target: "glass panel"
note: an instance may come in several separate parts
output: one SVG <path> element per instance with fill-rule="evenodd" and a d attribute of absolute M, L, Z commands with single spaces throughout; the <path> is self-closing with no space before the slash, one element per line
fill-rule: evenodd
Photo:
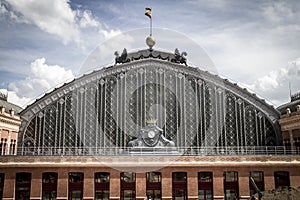
<path fill-rule="evenodd" d="M 147 175 L 147 181 L 150 182 L 161 182 L 161 173 L 157 172 L 148 172 Z"/>
<path fill-rule="evenodd" d="M 44 190 L 43 195 L 43 200 L 56 200 L 56 191 L 47 191 L 45 192 Z"/>
<path fill-rule="evenodd" d="M 109 200 L 109 190 L 99 190 L 95 192 L 95 199 L 98 200 Z"/>
<path fill-rule="evenodd" d="M 289 175 L 288 176 L 288 172 L 285 172 L 281 171 L 283 172 L 275 172 L 276 178 L 276 180 L 282 180 L 286 179 Z"/>
<path fill-rule="evenodd" d="M 201 200 L 212 200 L 213 198 L 212 194 L 212 190 L 198 190 L 198 199 Z"/>
<path fill-rule="evenodd" d="M 200 200 L 204 200 L 205 199 L 204 196 L 204 190 L 198 190 L 198 199 Z"/>
<path fill-rule="evenodd" d="M 103 200 L 109 200 L 109 190 L 103 190 Z"/>
<path fill-rule="evenodd" d="M 228 182 L 236 182 L 237 180 L 237 172 L 233 172 L 232 171 L 228 172 L 225 172 L 225 181 Z"/>
<path fill-rule="evenodd" d="M 213 200 L 212 191 L 210 190 L 206 190 L 206 200 Z"/>
<path fill-rule="evenodd" d="M 175 200 L 185 200 L 185 190 L 176 190 L 175 193 Z"/>
<path fill-rule="evenodd" d="M 69 181 L 72 183 L 78 183 L 83 181 L 83 173 L 69 173 Z"/>
<path fill-rule="evenodd" d="M 71 199 L 74 200 L 81 200 L 81 191 L 79 190 L 75 190 L 71 192 Z"/>
<path fill-rule="evenodd" d="M 236 200 L 237 198 L 236 191 L 235 190 L 227 189 L 226 192 L 226 200 Z"/>
<path fill-rule="evenodd" d="M 290 186 L 289 172 L 281 171 L 277 172 L 274 172 L 275 180 L 275 187 L 281 189 L 281 188 Z"/>
<path fill-rule="evenodd" d="M 95 176 L 95 182 L 98 183 L 104 183 L 109 182 L 109 173 L 103 172 L 99 172 L 101 173 L 96 173 Z"/>
<path fill-rule="evenodd" d="M 43 183 L 56 183 L 57 181 L 57 173 L 43 173 Z"/>
<path fill-rule="evenodd" d="M 174 177 L 173 181 L 176 182 L 186 182 L 186 173 L 184 172 L 176 172 L 174 173 L 173 174 L 173 179 Z"/>
<path fill-rule="evenodd" d="M 131 190 L 124 190 L 124 200 L 132 200 L 133 198 L 132 199 L 133 195 L 133 191 Z"/>
<path fill-rule="evenodd" d="M 200 172 L 199 175 L 199 182 L 212 182 L 212 173 L 210 172 Z"/>
<path fill-rule="evenodd" d="M 261 172 L 250 172 L 250 176 L 254 179 L 255 182 L 262 182 L 263 180 L 263 173 Z"/>
<path fill-rule="evenodd" d="M 132 172 L 124 172 L 123 174 L 123 178 L 122 176 L 124 182 L 135 182 L 135 174 Z"/>
<path fill-rule="evenodd" d="M 17 180 L 17 183 L 30 183 L 31 179 L 31 174 L 29 173 L 17 173 L 16 178 L 17 178 L 16 182 Z"/>

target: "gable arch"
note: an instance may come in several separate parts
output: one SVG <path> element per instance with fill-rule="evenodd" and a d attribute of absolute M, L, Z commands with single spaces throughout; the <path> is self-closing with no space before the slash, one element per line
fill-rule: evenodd
<path fill-rule="evenodd" d="M 68 83 L 41 98 L 24 110 L 21 114 L 23 121 L 19 144 L 21 148 L 25 148 L 25 143 L 27 136 L 33 139 L 31 148 L 37 150 L 38 154 L 65 155 L 107 154 L 119 152 L 123 149 L 127 148 L 128 142 L 136 138 L 141 128 L 145 126 L 147 119 L 154 118 L 158 120 L 157 124 L 162 128 L 165 137 L 175 143 L 176 147 L 185 148 L 220 147 L 237 147 L 254 146 L 279 145 L 281 141 L 277 120 L 279 116 L 277 111 L 260 99 L 238 86 L 209 73 L 198 69 L 155 59 L 145 59 L 99 70 Z M 55 114 L 49 114 L 50 107 L 55 109 Z"/>

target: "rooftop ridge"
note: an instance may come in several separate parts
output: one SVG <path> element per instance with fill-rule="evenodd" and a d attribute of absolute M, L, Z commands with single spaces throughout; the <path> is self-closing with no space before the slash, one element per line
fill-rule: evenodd
<path fill-rule="evenodd" d="M 180 64 L 185 64 L 187 67 L 187 58 L 186 60 L 187 53 L 185 52 L 179 52 L 178 48 L 177 47 L 174 51 L 174 53 L 165 52 L 151 49 L 147 49 L 136 51 L 138 52 L 127 53 L 127 49 L 125 48 L 124 47 L 122 54 L 120 55 L 118 51 L 115 51 L 114 55 L 116 56 L 115 59 L 115 65 L 119 64 L 123 64 L 129 62 L 143 59 L 152 58 L 156 59 L 165 60 L 175 63 Z"/>

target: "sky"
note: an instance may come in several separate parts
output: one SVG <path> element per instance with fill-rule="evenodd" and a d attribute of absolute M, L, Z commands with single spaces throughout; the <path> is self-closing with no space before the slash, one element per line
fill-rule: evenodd
<path fill-rule="evenodd" d="M 254 0 L 250 1 L 224 0 L 125 0 L 29 0 L 0 0 L 0 91 L 7 92 L 9 101 L 23 107 L 29 104 L 33 100 L 65 82 L 69 81 L 92 69 L 96 69 L 112 64 L 115 50 L 121 51 L 124 47 L 129 51 L 148 48 L 144 44 L 149 24 L 149 18 L 144 15 L 145 7 L 152 7 L 153 34 L 157 41 L 154 48 L 162 49 L 173 52 L 176 47 L 181 47 L 183 51 L 187 51 L 188 64 L 206 69 L 246 88 L 276 107 L 290 101 L 290 95 L 289 84 L 292 93 L 300 92 L 300 4 L 299 0 L 274 1 Z M 192 40 L 193 45 L 186 46 L 182 45 L 182 38 L 188 43 Z M 206 60 L 196 54 L 207 55 Z M 211 64 L 213 68 L 206 67 Z"/>

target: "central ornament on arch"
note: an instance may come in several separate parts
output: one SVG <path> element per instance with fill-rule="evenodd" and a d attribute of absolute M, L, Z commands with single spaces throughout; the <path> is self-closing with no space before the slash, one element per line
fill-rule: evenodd
<path fill-rule="evenodd" d="M 149 148 L 153 147 L 158 148 L 171 147 L 175 147 L 175 143 L 172 141 L 165 138 L 163 134 L 163 130 L 156 125 L 157 120 L 155 119 L 150 119 L 146 121 L 146 126 L 141 129 L 139 134 L 138 138 L 133 140 L 128 143 L 128 147 L 137 148 Z"/>

